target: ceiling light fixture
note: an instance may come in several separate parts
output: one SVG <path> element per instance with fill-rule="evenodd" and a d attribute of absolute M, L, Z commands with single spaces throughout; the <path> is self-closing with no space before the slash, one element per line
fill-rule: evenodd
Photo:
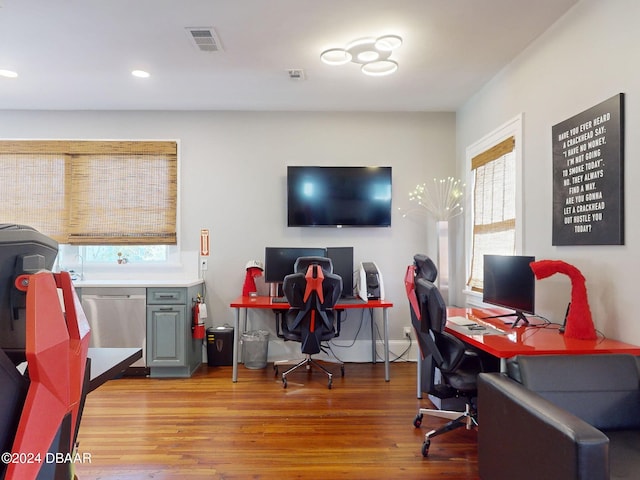
<path fill-rule="evenodd" d="M 395 49 L 399 48 L 402 44 L 402 37 L 395 35 L 386 35 L 378 38 L 363 38 L 353 41 L 344 48 L 334 48 L 326 50 L 320 54 L 320 58 L 324 63 L 335 66 L 346 64 L 350 62 L 356 63 L 361 65 L 361 71 L 365 74 L 373 76 L 382 76 L 394 73 L 398 68 L 398 62 L 389 58 Z"/>
<path fill-rule="evenodd" d="M 148 78 L 150 77 L 150 73 L 142 70 L 134 70 L 130 73 L 134 76 L 140 78 Z"/>
<path fill-rule="evenodd" d="M 14 71 L 4 69 L 0 69 L 0 76 L 7 78 L 14 78 L 18 77 L 18 73 Z"/>

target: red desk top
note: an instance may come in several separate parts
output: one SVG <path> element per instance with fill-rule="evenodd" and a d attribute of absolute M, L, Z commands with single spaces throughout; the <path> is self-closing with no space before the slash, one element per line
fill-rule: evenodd
<path fill-rule="evenodd" d="M 640 346 L 630 344 L 606 338 L 600 338 L 593 341 L 568 338 L 558 332 L 558 327 L 530 326 L 523 325 L 512 329 L 510 325 L 506 325 L 499 319 L 484 319 L 484 317 L 501 313 L 488 310 L 465 308 L 447 308 L 448 317 L 466 317 L 471 322 L 492 326 L 506 333 L 502 335 L 494 334 L 486 334 L 476 331 L 464 333 L 451 322 L 447 324 L 446 330 L 453 335 L 470 344 L 499 358 L 507 358 L 521 354 L 532 355 L 557 354 L 627 353 L 640 356 Z M 536 321 L 534 316 L 531 320 L 532 324 Z"/>
<path fill-rule="evenodd" d="M 254 297 L 250 296 L 241 296 L 232 301 L 229 307 L 236 308 L 246 308 L 269 309 L 289 309 L 289 303 L 274 302 L 271 296 L 258 296 Z M 337 309 L 353 309 L 376 308 L 388 308 L 393 306 L 393 303 L 385 300 L 371 300 L 365 303 L 347 303 L 341 304 L 339 301 L 334 308 Z"/>

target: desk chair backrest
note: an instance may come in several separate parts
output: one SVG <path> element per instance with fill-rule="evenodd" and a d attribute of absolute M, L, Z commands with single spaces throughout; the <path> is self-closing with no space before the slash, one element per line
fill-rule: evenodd
<path fill-rule="evenodd" d="M 330 273 L 328 274 L 333 274 L 333 264 L 331 258 L 326 257 L 314 256 L 298 257 L 294 265 L 294 273 L 306 273 L 310 265 L 319 265 L 322 269 L 325 274 Z"/>
<path fill-rule="evenodd" d="M 423 326 L 421 308 L 416 295 L 416 280 L 421 279 L 434 283 L 437 276 L 437 268 L 431 258 L 423 254 L 416 254 L 414 257 L 414 263 L 407 268 L 405 279 L 405 283 L 406 291 L 410 306 L 410 313 L 412 324 L 415 330 L 421 354 L 423 359 L 428 355 L 427 335 L 424 333 L 429 331 L 429 325 Z M 431 317 L 427 316 L 425 321 L 429 321 Z"/>
<path fill-rule="evenodd" d="M 294 269 L 298 272 L 286 276 L 283 283 L 283 292 L 291 307 L 289 312 L 283 319 L 282 330 L 286 339 L 302 342 L 302 352 L 306 354 L 312 354 L 320 352 L 320 342 L 335 337 L 335 313 L 333 309 L 340 297 L 342 290 L 342 280 L 340 276 L 333 274 L 331 260 L 323 257 L 302 257 L 297 260 Z M 304 273 L 300 270 L 306 267 Z"/>
<path fill-rule="evenodd" d="M 415 273 L 417 278 L 422 278 L 434 283 L 437 277 L 437 268 L 435 264 L 429 256 L 422 254 L 415 254 L 414 259 Z"/>
<path fill-rule="evenodd" d="M 420 308 L 421 322 L 421 328 L 429 353 L 433 355 L 437 367 L 444 373 L 452 373 L 457 369 L 464 358 L 466 350 L 465 344 L 457 338 L 445 331 L 446 319 L 446 305 L 437 287 L 431 282 L 423 278 L 417 278 L 415 282 L 416 294 Z"/>

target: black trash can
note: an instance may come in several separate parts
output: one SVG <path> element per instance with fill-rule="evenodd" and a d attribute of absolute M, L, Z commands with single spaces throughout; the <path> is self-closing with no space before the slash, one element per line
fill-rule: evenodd
<path fill-rule="evenodd" d="M 207 350 L 207 360 L 208 366 L 231 366 L 233 363 L 233 351 L 234 331 L 233 327 L 226 326 L 208 328 L 206 332 Z"/>

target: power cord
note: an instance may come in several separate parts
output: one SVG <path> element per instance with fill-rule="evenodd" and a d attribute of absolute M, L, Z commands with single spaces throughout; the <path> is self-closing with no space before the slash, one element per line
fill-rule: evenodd
<path fill-rule="evenodd" d="M 333 339 L 329 341 L 326 346 L 330 352 L 337 360 L 342 361 L 332 348 L 349 348 L 353 346 L 357 340 L 363 327 L 365 322 L 364 315 L 361 315 L 360 323 L 353 339 L 350 344 L 344 345 L 336 344 Z M 409 342 L 408 347 L 399 354 L 394 353 L 396 352 L 389 351 L 390 355 L 393 355 L 393 358 L 390 358 L 390 362 L 396 362 L 402 360 L 406 362 L 410 360 L 406 356 L 412 347 L 412 339 L 411 335 L 406 335 L 405 337 Z M 376 360 L 383 360 L 383 357 L 379 355 L 376 342 L 382 338 L 377 324 L 374 323 L 376 338 L 372 339 L 376 346 L 375 354 L 376 356 Z M 373 320 L 373 309 L 369 308 L 369 318 Z M 346 321 L 347 310 L 345 310 L 345 317 L 342 321 Z"/>

